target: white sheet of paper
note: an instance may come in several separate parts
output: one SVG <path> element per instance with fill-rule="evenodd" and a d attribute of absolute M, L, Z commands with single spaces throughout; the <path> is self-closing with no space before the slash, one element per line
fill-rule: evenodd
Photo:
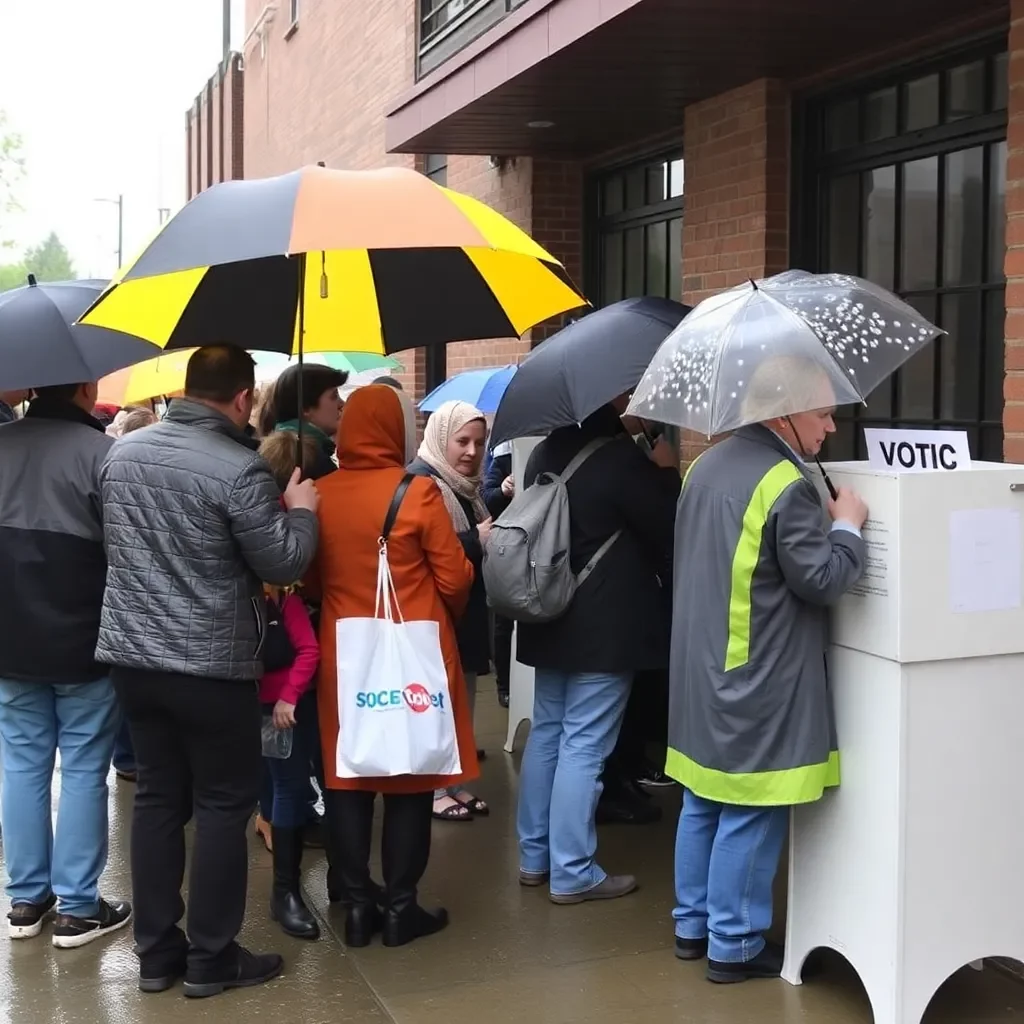
<path fill-rule="evenodd" d="M 1022 605 L 1021 531 L 1020 512 L 1008 509 L 953 510 L 950 514 L 950 603 L 952 612 L 963 613 L 1016 609 Z"/>

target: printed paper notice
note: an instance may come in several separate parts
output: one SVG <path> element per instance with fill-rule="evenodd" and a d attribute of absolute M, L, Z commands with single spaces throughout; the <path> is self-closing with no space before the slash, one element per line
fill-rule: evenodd
<path fill-rule="evenodd" d="M 869 519 L 863 524 L 862 535 L 865 543 L 866 555 L 865 571 L 860 581 L 850 589 L 849 593 L 854 596 L 887 598 L 889 594 L 889 530 L 887 524 L 877 520 Z"/>
<path fill-rule="evenodd" d="M 951 610 L 956 613 L 996 611 L 1020 608 L 1022 601 L 1021 529 L 1020 512 L 1008 509 L 953 510 L 950 515 L 950 596 Z"/>

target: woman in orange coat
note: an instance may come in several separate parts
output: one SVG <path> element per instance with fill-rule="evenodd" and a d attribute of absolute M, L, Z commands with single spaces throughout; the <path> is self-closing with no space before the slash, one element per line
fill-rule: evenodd
<path fill-rule="evenodd" d="M 398 947 L 446 926 L 446 911 L 428 912 L 417 903 L 417 886 L 429 859 L 433 790 L 476 778 L 478 769 L 471 717 L 453 622 L 466 606 L 474 574 L 456 535 L 439 490 L 430 479 L 415 478 L 409 486 L 388 539 L 388 556 L 399 607 L 405 620 L 437 621 L 456 729 L 462 772 L 457 776 L 339 777 L 336 770 L 339 729 L 336 629 L 338 619 L 374 616 L 379 539 L 390 504 L 414 452 L 414 412 L 407 396 L 391 387 L 375 384 L 356 391 L 346 405 L 338 433 L 339 471 L 318 481 L 320 540 L 314 575 L 322 595 L 320 636 L 322 652 L 318 699 L 326 785 L 325 800 L 332 863 L 348 891 L 350 905 L 344 931 L 348 946 L 367 945 L 381 921 L 368 865 L 375 794 L 384 794 L 382 863 L 385 886 L 383 944 Z"/>

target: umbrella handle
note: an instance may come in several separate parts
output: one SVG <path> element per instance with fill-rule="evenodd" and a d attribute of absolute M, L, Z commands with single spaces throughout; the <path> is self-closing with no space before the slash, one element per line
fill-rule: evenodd
<path fill-rule="evenodd" d="M 831 499 L 834 501 L 838 498 L 838 492 L 825 469 L 817 456 L 813 458 L 822 475 Z"/>

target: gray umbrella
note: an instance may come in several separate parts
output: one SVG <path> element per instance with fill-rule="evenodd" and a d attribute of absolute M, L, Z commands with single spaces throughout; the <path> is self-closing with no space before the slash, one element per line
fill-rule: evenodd
<path fill-rule="evenodd" d="M 79 325 L 73 323 L 106 287 L 107 281 L 95 280 L 37 284 L 34 277 L 29 274 L 28 285 L 0 293 L 0 390 L 16 390 L 68 384 L 93 382 L 114 371 L 160 355 L 160 349 L 142 339 L 103 328 Z"/>
<path fill-rule="evenodd" d="M 600 407 L 635 387 L 660 345 L 691 308 L 662 297 L 628 298 L 596 311 L 576 321 L 542 343 L 524 361 L 509 384 L 498 407 L 490 442 L 494 445 L 515 438 L 546 435 L 559 427 L 580 423 Z"/>

